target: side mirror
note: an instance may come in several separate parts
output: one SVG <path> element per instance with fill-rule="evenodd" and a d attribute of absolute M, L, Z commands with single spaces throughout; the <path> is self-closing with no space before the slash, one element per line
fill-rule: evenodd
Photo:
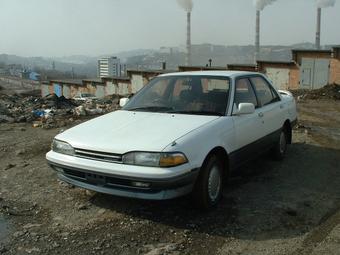
<path fill-rule="evenodd" d="M 251 114 L 255 112 L 255 108 L 254 104 L 250 103 L 240 103 L 237 110 L 237 108 L 234 108 L 233 115 L 242 115 Z"/>
<path fill-rule="evenodd" d="M 124 107 L 127 103 L 129 100 L 129 98 L 121 98 L 119 102 L 120 107 Z"/>

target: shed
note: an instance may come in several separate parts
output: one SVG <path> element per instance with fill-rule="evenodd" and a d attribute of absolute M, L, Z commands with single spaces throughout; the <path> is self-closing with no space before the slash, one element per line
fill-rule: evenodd
<path fill-rule="evenodd" d="M 330 62 L 330 75 L 329 82 L 330 84 L 337 83 L 335 84 L 340 84 L 340 46 L 334 46 L 332 49 L 332 57 L 333 57 Z"/>
<path fill-rule="evenodd" d="M 331 50 L 305 50 L 293 49 L 292 52 L 293 60 L 299 65 L 300 73 L 300 84 L 299 89 L 317 89 L 322 87 L 326 85 L 330 82 L 331 74 L 331 69 L 330 71 L 332 56 L 333 55 Z"/>
<path fill-rule="evenodd" d="M 227 70 L 227 66 L 223 67 L 219 66 L 188 66 L 179 66 L 178 69 L 180 72 L 195 71 L 206 71 L 221 70 L 219 71 Z"/>
<path fill-rule="evenodd" d="M 91 79 L 84 79 L 83 82 L 84 86 L 84 90 L 87 92 L 93 94 L 98 98 L 102 98 L 106 96 L 105 91 L 105 85 L 101 79 L 99 78 L 95 78 Z"/>
<path fill-rule="evenodd" d="M 256 65 L 254 64 L 228 64 L 228 70 L 243 71 L 249 71 L 253 72 L 257 71 Z"/>
<path fill-rule="evenodd" d="M 130 77 L 114 76 L 112 77 L 104 77 L 102 78 L 103 82 L 105 85 L 105 91 L 106 95 L 114 95 L 124 96 L 132 93 L 131 82 L 131 81 Z"/>
<path fill-rule="evenodd" d="M 332 51 L 330 50 L 322 50 L 304 49 L 293 49 L 292 52 L 292 60 L 296 62 L 299 65 L 303 64 L 302 63 L 302 59 L 304 58 L 323 59 L 328 59 L 332 58 Z"/>
<path fill-rule="evenodd" d="M 299 68 L 294 61 L 264 61 L 260 60 L 262 61 L 257 61 L 257 67 L 258 71 L 264 73 L 272 82 L 276 89 L 297 89 L 299 86 Z"/>
<path fill-rule="evenodd" d="M 88 92 L 84 88 L 84 86 L 82 80 L 76 79 L 72 79 L 68 80 L 53 80 L 49 81 L 49 94 L 55 93 L 58 97 L 63 96 L 67 98 L 71 98 L 75 96 L 78 92 Z"/>

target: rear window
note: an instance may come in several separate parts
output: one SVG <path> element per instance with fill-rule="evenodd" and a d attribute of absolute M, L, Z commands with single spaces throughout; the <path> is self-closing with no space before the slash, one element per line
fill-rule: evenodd
<path fill-rule="evenodd" d="M 234 103 L 235 103 L 237 107 L 241 103 L 250 103 L 254 104 L 255 108 L 259 106 L 258 105 L 255 93 L 249 80 L 247 79 L 249 78 L 241 78 L 243 79 L 238 79 L 236 82 L 236 87 Z"/>
<path fill-rule="evenodd" d="M 273 89 L 265 80 L 264 78 L 260 77 L 252 77 L 250 79 L 254 86 L 256 91 L 256 93 L 260 101 L 262 106 L 264 106 L 275 102 L 280 101 L 280 99 L 276 92 Z"/>

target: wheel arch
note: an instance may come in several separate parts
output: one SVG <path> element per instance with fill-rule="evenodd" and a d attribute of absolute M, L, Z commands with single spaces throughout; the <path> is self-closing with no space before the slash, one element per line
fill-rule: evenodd
<path fill-rule="evenodd" d="M 227 152 L 223 147 L 219 146 L 214 148 L 207 154 L 207 155 L 205 158 L 202 166 L 204 166 L 208 160 L 212 155 L 216 155 L 222 162 L 223 166 L 223 171 L 225 179 L 226 178 L 228 177 L 230 173 L 229 156 Z"/>

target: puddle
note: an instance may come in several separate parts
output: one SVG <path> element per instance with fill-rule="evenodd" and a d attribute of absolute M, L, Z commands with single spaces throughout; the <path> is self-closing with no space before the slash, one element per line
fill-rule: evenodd
<path fill-rule="evenodd" d="M 4 217 L 0 214 L 0 243 L 2 243 L 7 237 L 9 233 L 9 225 L 8 221 L 6 221 Z"/>

